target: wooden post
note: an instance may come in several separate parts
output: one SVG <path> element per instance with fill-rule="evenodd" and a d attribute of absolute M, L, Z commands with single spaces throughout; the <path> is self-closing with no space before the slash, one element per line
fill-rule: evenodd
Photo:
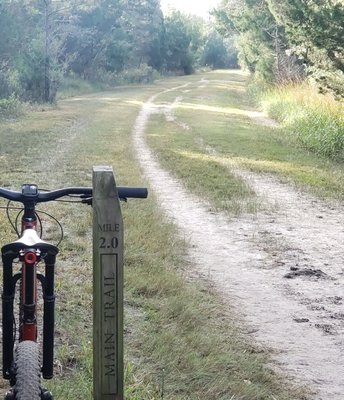
<path fill-rule="evenodd" d="M 112 167 L 93 167 L 93 307 L 93 347 L 94 389 L 93 400 L 124 400 L 123 382 L 124 378 L 123 359 L 123 225 L 119 201 Z"/>

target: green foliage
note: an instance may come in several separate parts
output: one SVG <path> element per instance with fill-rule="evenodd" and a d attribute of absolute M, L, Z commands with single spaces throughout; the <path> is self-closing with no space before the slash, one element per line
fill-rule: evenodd
<path fill-rule="evenodd" d="M 94 80 L 95 76 L 98 78 L 103 71 L 118 72 L 122 70 L 129 57 L 130 46 L 128 36 L 120 22 L 123 12 L 121 5 L 121 0 L 102 0 L 94 7 L 83 9 L 77 12 L 78 18 L 78 22 L 72 36 L 68 37 L 66 41 L 66 53 L 70 56 L 71 60 L 69 69 L 84 78 Z"/>
<path fill-rule="evenodd" d="M 220 31 L 229 37 L 239 33 L 237 37 L 237 42 L 239 53 L 239 60 L 241 64 L 258 77 L 267 80 L 272 80 L 275 61 L 274 54 L 274 37 L 276 37 L 276 23 L 264 0 L 250 0 L 235 2 L 229 0 L 223 2 L 221 7 L 215 12 L 217 18 Z"/>
<path fill-rule="evenodd" d="M 137 0 L 125 1 L 125 6 L 123 10 L 123 25 L 130 38 L 131 46 L 131 51 L 128 63 L 130 67 L 138 67 L 142 64 L 146 64 L 158 70 L 162 68 L 164 57 L 164 20 L 159 0 L 146 0 L 148 1 Z"/>
<path fill-rule="evenodd" d="M 210 66 L 213 68 L 238 68 L 238 63 L 237 52 L 234 47 L 233 43 L 228 39 L 224 39 L 220 34 L 213 30 L 208 36 L 204 47 L 202 59 L 202 64 L 206 66 Z"/>
<path fill-rule="evenodd" d="M 309 2 L 305 2 L 300 0 L 291 0 L 287 2 L 281 2 L 277 0 L 267 0 L 270 9 L 275 17 L 277 22 L 281 24 L 285 27 L 287 35 L 290 40 L 290 44 L 298 46 L 302 45 L 304 49 L 299 49 L 300 53 L 307 58 L 307 51 L 312 51 L 313 46 L 319 49 L 325 49 L 328 56 L 334 59 L 339 58 L 334 53 L 343 51 L 343 42 L 344 28 L 343 24 L 344 12 L 344 8 L 342 3 L 336 0 L 314 0 Z M 337 60 L 341 63 L 343 61 Z"/>
<path fill-rule="evenodd" d="M 100 83 L 99 82 L 95 83 L 82 79 L 74 75 L 70 74 L 69 76 L 66 76 L 62 78 L 60 89 L 57 95 L 58 99 L 62 99 L 85 94 L 97 92 L 102 91 L 108 89 L 108 86 Z"/>
<path fill-rule="evenodd" d="M 191 74 L 193 71 L 193 66 L 191 50 L 192 36 L 190 31 L 189 18 L 178 11 L 174 11 L 165 18 L 165 35 L 166 57 L 166 69 L 171 71 L 184 73 L 185 74 Z"/>
<path fill-rule="evenodd" d="M 303 80 L 305 71 L 316 82 L 322 92 L 330 91 L 338 97 L 344 96 L 343 82 L 344 64 L 344 2 L 337 0 L 314 0 L 310 1 L 298 0 L 283 1 L 277 0 L 223 0 L 221 6 L 214 12 L 217 19 L 217 27 L 220 32 L 227 35 L 236 36 L 240 63 L 254 74 L 256 78 L 273 83 L 283 83 Z"/>
<path fill-rule="evenodd" d="M 215 67 L 234 66 L 236 57 L 231 41 L 216 38 L 203 19 L 174 12 L 164 18 L 158 0 L 101 0 L 93 1 L 75 0 L 71 2 L 66 0 L 7 0 L 0 3 L 0 98 L 6 98 L 14 93 L 22 100 L 32 102 L 54 102 L 64 77 L 73 76 L 107 85 L 149 82 L 159 73 L 164 72 L 168 74 L 191 74 L 197 67 L 209 64 Z"/>
<path fill-rule="evenodd" d="M 299 115 L 298 119 L 294 121 L 293 132 L 301 143 L 311 150 L 317 153 L 342 161 L 344 161 L 344 121 L 342 118 L 338 119 L 334 119 L 333 116 L 323 111 L 315 109 L 306 109 Z"/>
<path fill-rule="evenodd" d="M 148 83 L 152 82 L 159 77 L 158 73 L 150 66 L 146 64 L 142 64 L 139 68 L 126 69 L 114 77 L 116 85 L 127 84 L 135 84 Z"/>
<path fill-rule="evenodd" d="M 343 114 L 344 108 L 343 103 L 336 102 L 333 98 L 316 93 L 311 87 L 305 85 L 303 86 L 287 87 L 274 90 L 263 96 L 263 103 L 265 108 L 270 115 L 283 123 L 294 138 L 305 147 L 315 153 L 326 156 L 339 161 L 344 161 L 344 121 Z"/>
<path fill-rule="evenodd" d="M 70 34 L 70 20 L 69 16 L 64 15 L 52 0 L 40 1 L 28 0 L 24 2 L 17 0 L 12 0 L 2 4 L 2 17 L 5 23 L 0 25 L 0 49 L 4 54 L 3 62 L 0 66 L 0 71 L 17 77 L 18 86 L 16 92 L 22 99 L 37 102 L 53 102 L 59 85 L 60 79 L 64 72 L 66 59 L 63 55 L 65 38 Z M 7 37 L 9 28 L 14 33 Z M 64 6 L 59 1 L 59 8 Z"/>
<path fill-rule="evenodd" d="M 28 48 L 17 58 L 16 67 L 21 90 L 21 97 L 25 100 L 32 100 L 38 102 L 43 102 L 45 98 L 44 97 L 45 83 L 44 79 L 45 69 L 45 56 L 42 44 L 40 40 L 33 40 Z"/>
<path fill-rule="evenodd" d="M 11 92 L 9 83 L 8 79 L 6 75 L 0 71 L 0 94 L 1 98 L 6 98 L 10 93 Z"/>
<path fill-rule="evenodd" d="M 344 3 L 336 0 L 314 0 L 311 2 L 304 2 L 300 0 L 294 0 L 282 3 L 276 0 L 267 0 L 270 9 L 278 22 L 284 26 L 289 43 L 291 51 L 303 60 L 306 64 L 308 68 L 308 72 L 318 83 L 320 88 L 323 92 L 327 90 L 334 92 L 337 96 L 344 95 L 343 87 L 339 83 L 341 80 L 343 86 L 344 58 L 344 44 L 343 40 L 344 34 Z"/>
<path fill-rule="evenodd" d="M 24 113 L 24 107 L 23 105 L 18 99 L 15 95 L 11 95 L 9 98 L 5 99 L 0 99 L 0 119 L 5 118 L 11 118 L 16 117 Z"/>

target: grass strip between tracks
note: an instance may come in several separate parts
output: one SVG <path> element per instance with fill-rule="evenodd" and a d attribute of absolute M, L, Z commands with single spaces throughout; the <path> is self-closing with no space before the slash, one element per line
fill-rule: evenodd
<path fill-rule="evenodd" d="M 262 126 L 262 120 L 250 103 L 246 90 L 247 76 L 240 71 L 234 72 L 214 72 L 204 75 L 205 79 L 201 80 L 201 76 L 189 78 L 189 87 L 162 94 L 156 98 L 155 104 L 160 107 L 161 113 L 152 116 L 147 132 L 147 140 L 156 153 L 162 165 L 176 176 L 182 179 L 189 189 L 208 200 L 213 208 L 224 210 L 235 214 L 246 211 L 251 212 L 256 210 L 258 206 L 254 195 L 249 188 L 235 173 L 236 168 L 241 168 L 255 172 L 273 174 L 319 196 L 343 200 L 344 196 L 344 171 L 343 164 L 311 152 L 299 146 L 282 127 Z"/>

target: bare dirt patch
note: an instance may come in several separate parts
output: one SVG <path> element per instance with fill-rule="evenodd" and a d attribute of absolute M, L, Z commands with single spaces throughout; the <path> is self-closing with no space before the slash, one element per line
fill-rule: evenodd
<path fill-rule="evenodd" d="M 273 128 L 279 127 L 279 123 L 276 121 L 268 117 L 268 116 L 266 113 L 258 111 L 251 111 L 247 112 L 248 117 L 252 119 L 255 123 L 259 124 Z"/>
<path fill-rule="evenodd" d="M 275 368 L 287 373 L 296 382 L 304 384 L 314 391 L 313 399 L 328 399 L 339 400 L 343 398 L 344 348 L 343 336 L 344 324 L 344 277 L 342 244 L 344 237 L 343 218 L 344 210 L 342 205 L 327 203 L 297 190 L 288 182 L 282 182 L 272 176 L 255 174 L 233 167 L 235 172 L 251 186 L 266 207 L 255 215 L 244 215 L 233 219 L 222 213 L 211 213 L 207 204 L 187 192 L 181 183 L 160 167 L 156 159 L 144 141 L 144 131 L 150 116 L 160 110 L 152 103 L 158 95 L 154 95 L 143 107 L 137 119 L 133 132 L 133 136 L 138 158 L 165 213 L 179 226 L 182 235 L 189 241 L 189 256 L 199 275 L 213 281 L 218 290 L 235 308 L 238 317 L 243 324 L 243 330 L 263 346 L 271 350 Z"/>

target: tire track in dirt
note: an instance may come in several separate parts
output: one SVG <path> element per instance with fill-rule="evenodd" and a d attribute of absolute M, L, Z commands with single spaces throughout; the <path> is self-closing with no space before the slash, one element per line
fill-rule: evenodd
<path fill-rule="evenodd" d="M 344 212 L 342 207 L 328 204 L 310 196 L 300 193 L 291 186 L 268 176 L 254 174 L 235 168 L 235 172 L 250 185 L 268 206 L 264 212 L 260 212 L 255 216 L 241 216 L 231 220 L 223 213 L 211 214 L 206 204 L 186 191 L 181 183 L 166 171 L 162 169 L 144 140 L 145 129 L 151 115 L 159 111 L 159 107 L 153 103 L 160 93 L 144 103 L 133 130 L 133 138 L 138 158 L 163 210 L 173 220 L 190 243 L 189 256 L 199 275 L 212 280 L 220 293 L 227 298 L 246 327 L 246 331 L 259 343 L 271 350 L 275 368 L 288 373 L 293 380 L 307 386 L 315 392 L 311 399 L 328 399 L 339 400 L 343 398 L 344 384 L 342 377 L 344 372 L 343 340 L 342 335 L 344 330 L 343 289 L 343 258 L 339 246 L 343 243 L 344 235 L 341 223 Z M 288 272 L 293 279 L 284 278 Z M 315 270 L 322 270 L 317 277 Z"/>

